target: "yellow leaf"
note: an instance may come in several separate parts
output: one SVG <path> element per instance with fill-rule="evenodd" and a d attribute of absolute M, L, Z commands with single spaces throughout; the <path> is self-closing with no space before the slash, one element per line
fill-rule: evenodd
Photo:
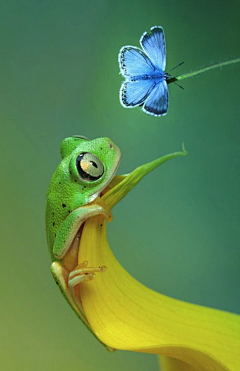
<path fill-rule="evenodd" d="M 240 316 L 222 311 L 188 303 L 165 296 L 146 287 L 132 277 L 119 263 L 114 256 L 109 246 L 106 233 L 107 223 L 99 216 L 87 220 L 84 226 L 80 244 L 78 261 L 80 263 L 87 260 L 90 266 L 107 265 L 107 271 L 99 275 L 89 283 L 85 283 L 80 286 L 80 296 L 86 316 L 93 331 L 100 340 L 111 348 L 148 353 L 159 354 L 176 359 L 176 361 L 167 358 L 163 359 L 164 370 L 171 371 L 175 370 L 228 371 L 240 371 Z M 148 164 L 142 165 L 127 176 L 119 176 L 114 179 L 106 193 L 94 202 L 104 203 L 109 210 L 126 195 L 145 175 L 171 158 L 186 155 L 186 151 L 165 156 Z"/>

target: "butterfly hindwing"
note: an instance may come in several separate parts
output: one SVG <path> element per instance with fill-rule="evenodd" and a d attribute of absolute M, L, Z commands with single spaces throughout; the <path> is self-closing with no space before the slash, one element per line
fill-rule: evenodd
<path fill-rule="evenodd" d="M 166 46 L 164 33 L 163 28 L 159 26 L 156 26 L 151 28 L 151 33 L 149 34 L 146 32 L 143 34 L 140 40 L 140 45 L 151 61 L 156 68 L 162 70 L 160 71 L 165 71 L 166 65 Z"/>
<path fill-rule="evenodd" d="M 129 46 L 124 46 L 126 47 L 122 47 L 119 53 L 119 62 L 120 70 L 123 76 L 127 78 L 132 78 L 138 76 L 142 76 L 146 75 L 151 74 L 154 72 L 155 68 L 154 66 L 146 54 L 140 49 L 135 47 Z"/>
<path fill-rule="evenodd" d="M 140 105 L 144 103 L 145 101 L 149 96 L 155 87 L 157 83 L 153 80 L 138 80 L 136 81 L 127 81 L 122 84 L 120 91 L 120 101 L 122 105 L 126 108 L 139 106 Z"/>
<path fill-rule="evenodd" d="M 166 114 L 168 109 L 168 87 L 165 78 L 157 83 L 145 101 L 144 105 L 143 106 L 143 111 L 148 114 L 155 116 L 162 116 Z"/>

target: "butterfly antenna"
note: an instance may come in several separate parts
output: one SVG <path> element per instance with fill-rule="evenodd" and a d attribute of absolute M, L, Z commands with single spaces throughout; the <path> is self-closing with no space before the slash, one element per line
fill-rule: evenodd
<path fill-rule="evenodd" d="M 169 71 L 170 72 L 180 66 L 185 63 L 184 61 L 180 63 Z"/>
<path fill-rule="evenodd" d="M 185 90 L 182 86 L 178 84 L 174 81 L 173 82 L 173 83 L 183 90 Z"/>

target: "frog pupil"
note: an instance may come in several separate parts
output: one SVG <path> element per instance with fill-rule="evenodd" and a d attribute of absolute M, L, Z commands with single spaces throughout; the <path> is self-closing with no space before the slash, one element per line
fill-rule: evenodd
<path fill-rule="evenodd" d="M 93 161 L 90 161 L 91 164 L 96 168 L 98 168 L 97 164 Z"/>

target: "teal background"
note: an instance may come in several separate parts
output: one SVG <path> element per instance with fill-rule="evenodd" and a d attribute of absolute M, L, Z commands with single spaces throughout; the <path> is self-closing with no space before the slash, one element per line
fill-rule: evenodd
<path fill-rule="evenodd" d="M 1 191 L 1 342 L 1 370 L 85 370 L 90 371 L 105 370 L 157 371 L 156 356 L 117 351 L 110 355 L 83 326 L 60 295 L 50 274 L 50 264 L 44 230 L 45 195 L 50 178 L 60 159 L 59 148 L 62 139 L 73 134 L 81 134 L 91 138 L 109 136 L 122 149 L 122 160 L 119 173 L 128 173 L 139 165 L 170 152 L 180 150 L 183 140 L 190 155 L 186 158 L 174 159 L 145 178 L 114 210 L 114 221 L 109 227 L 110 244 L 119 261 L 133 276 L 152 289 L 182 300 L 233 312 L 240 313 L 240 229 L 240 199 L 239 194 L 240 172 L 240 116 L 239 91 L 240 65 L 226 67 L 183 81 L 184 91 L 171 84 L 169 113 L 166 117 L 156 118 L 146 115 L 139 109 L 124 109 L 119 103 L 118 94 L 122 78 L 119 74 L 117 59 L 119 49 L 124 45 L 137 45 L 142 33 L 154 25 L 162 25 L 165 31 L 167 46 L 167 71 L 184 60 L 184 65 L 174 72 L 181 74 L 212 63 L 240 56 L 239 39 L 240 28 L 239 17 L 240 1 L 154 1 L 40 1 L 1 1 L 0 20 L 0 53 Z"/>

